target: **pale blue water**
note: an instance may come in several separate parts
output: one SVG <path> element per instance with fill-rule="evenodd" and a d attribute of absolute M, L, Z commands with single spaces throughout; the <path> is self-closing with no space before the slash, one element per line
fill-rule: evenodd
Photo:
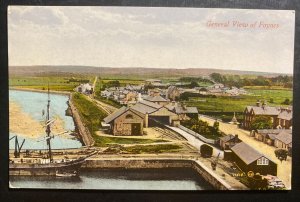
<path fill-rule="evenodd" d="M 64 178 L 49 176 L 10 176 L 10 181 L 11 185 L 17 188 L 54 189 L 91 189 L 122 190 L 213 190 L 214 188 L 193 170 L 190 168 L 168 168 L 164 169 L 118 169 L 86 171 L 83 170 L 78 178 Z"/>
<path fill-rule="evenodd" d="M 23 111 L 28 114 L 32 116 L 32 118 L 38 121 L 43 121 L 46 119 L 42 115 L 42 109 L 46 112 L 47 106 L 48 94 L 46 93 L 33 92 L 25 91 L 9 90 L 9 101 L 15 102 L 20 105 Z M 50 117 L 53 118 L 58 117 L 64 121 L 64 127 L 65 131 L 75 131 L 75 126 L 72 117 L 66 116 L 65 111 L 68 107 L 67 102 L 69 98 L 66 95 L 50 94 L 50 107 Z M 72 148 L 78 148 L 82 146 L 82 144 L 71 136 L 55 136 L 51 143 L 52 143 L 52 149 Z M 46 149 L 46 141 L 38 142 L 37 143 L 37 139 L 26 138 L 23 148 L 26 149 Z M 22 142 L 22 134 L 9 133 L 10 138 L 16 134 Z M 14 149 L 14 142 L 10 140 L 10 149 Z M 45 134 L 38 134 L 41 136 L 45 136 Z"/>

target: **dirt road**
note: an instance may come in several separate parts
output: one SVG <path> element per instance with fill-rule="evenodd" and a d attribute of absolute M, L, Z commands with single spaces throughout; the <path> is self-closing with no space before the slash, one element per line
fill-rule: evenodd
<path fill-rule="evenodd" d="M 249 135 L 250 132 L 239 128 L 235 125 L 230 124 L 226 123 L 220 122 L 219 127 L 219 129 L 223 132 L 227 134 L 237 134 L 238 136 L 241 140 L 257 150 L 265 155 L 270 158 L 273 162 L 277 163 L 277 175 L 284 183 L 288 190 L 289 189 L 291 188 L 291 167 L 292 161 L 291 157 L 288 157 L 286 161 L 279 162 L 281 161 L 275 156 L 274 152 L 276 148 L 272 146 L 270 146 L 251 137 Z M 206 121 L 212 126 L 215 121 L 216 120 L 201 116 L 201 120 Z"/>

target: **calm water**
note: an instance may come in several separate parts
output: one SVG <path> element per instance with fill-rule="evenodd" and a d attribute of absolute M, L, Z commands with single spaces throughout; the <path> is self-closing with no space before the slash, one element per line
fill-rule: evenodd
<path fill-rule="evenodd" d="M 47 93 L 43 93 L 35 92 L 24 91 L 10 90 L 9 93 L 9 100 L 15 102 L 20 105 L 23 111 L 28 114 L 34 119 L 38 121 L 42 121 L 46 119 L 42 117 L 42 110 L 46 110 L 48 97 Z M 51 103 L 50 114 L 52 118 L 57 117 L 61 118 L 64 122 L 64 129 L 67 131 L 71 131 L 75 130 L 75 126 L 72 117 L 65 116 L 65 111 L 68 107 L 67 102 L 69 97 L 65 95 L 52 94 L 50 95 Z M 72 136 L 56 136 L 52 141 L 52 149 L 71 148 L 78 148 L 82 146 L 82 144 Z M 45 141 L 37 142 L 38 139 L 26 138 L 23 148 L 26 149 L 45 149 L 46 145 Z M 22 134 L 9 133 L 10 137 L 17 135 L 22 142 Z M 10 149 L 14 149 L 14 142 L 10 140 Z M 46 134 L 41 134 L 39 135 L 43 136 Z"/>
<path fill-rule="evenodd" d="M 82 171 L 79 178 L 68 178 L 33 176 L 11 176 L 10 179 L 11 185 L 18 188 L 29 188 L 60 189 L 107 189 L 130 190 L 212 190 L 213 188 L 192 169 L 184 168 L 170 168 L 166 169 L 145 169 L 123 170 L 114 170 Z"/>

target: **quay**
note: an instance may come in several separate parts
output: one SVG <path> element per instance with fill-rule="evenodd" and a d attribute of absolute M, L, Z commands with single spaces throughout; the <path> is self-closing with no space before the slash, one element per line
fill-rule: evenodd
<path fill-rule="evenodd" d="M 91 157 L 87 159 L 85 164 L 82 165 L 82 169 L 86 170 L 101 169 L 151 169 L 174 168 L 190 168 L 194 170 L 198 175 L 210 184 L 217 190 L 247 190 L 248 188 L 244 185 L 236 180 L 230 180 L 229 183 L 223 179 L 211 169 L 197 158 L 196 157 L 178 156 L 147 156 L 141 157 L 131 156 L 109 157 L 105 158 Z M 227 180 L 230 176 L 226 176 Z"/>

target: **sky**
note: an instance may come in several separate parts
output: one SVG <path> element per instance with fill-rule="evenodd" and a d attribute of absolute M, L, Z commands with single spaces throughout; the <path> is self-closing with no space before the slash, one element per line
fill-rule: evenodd
<path fill-rule="evenodd" d="M 181 8 L 106 7 L 49 7 L 27 6 L 9 6 L 8 11 L 8 39 L 9 65 L 13 66 L 36 65 L 78 65 L 104 67 L 140 67 L 163 68 L 206 68 L 257 71 L 265 72 L 288 73 L 293 73 L 295 11 L 287 11 L 227 9 Z"/>

